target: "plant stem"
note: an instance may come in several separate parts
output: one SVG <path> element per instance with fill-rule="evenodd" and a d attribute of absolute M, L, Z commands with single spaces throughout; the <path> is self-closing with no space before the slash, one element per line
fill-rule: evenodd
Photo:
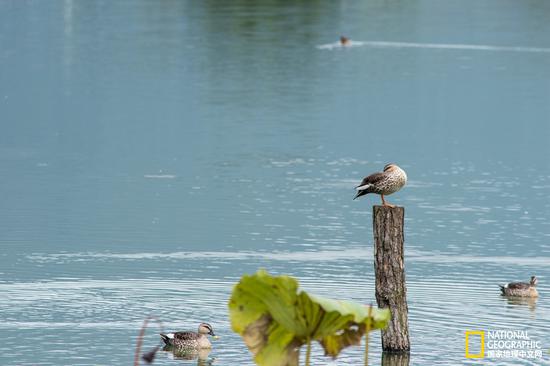
<path fill-rule="evenodd" d="M 368 362 L 369 342 L 369 334 L 371 326 L 371 325 L 372 305 L 373 304 L 369 305 L 367 322 L 366 325 L 366 331 L 365 350 L 365 357 L 364 362 L 365 366 L 368 366 Z"/>
<path fill-rule="evenodd" d="M 163 332 L 163 329 L 161 321 L 156 317 L 154 316 L 148 316 L 144 321 L 144 322 L 140 330 L 140 332 L 137 341 L 134 360 L 134 366 L 139 366 L 139 358 L 143 341 L 144 334 L 150 320 L 154 320 L 158 322 L 161 332 Z"/>
<path fill-rule="evenodd" d="M 310 364 L 311 345 L 311 340 L 309 339 L 308 338 L 307 344 L 306 355 L 305 366 L 309 366 Z"/>

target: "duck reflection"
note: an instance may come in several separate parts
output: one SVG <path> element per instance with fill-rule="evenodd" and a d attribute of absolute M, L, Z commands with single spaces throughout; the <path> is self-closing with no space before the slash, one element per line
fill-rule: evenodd
<path fill-rule="evenodd" d="M 381 362 L 381 366 L 409 366 L 410 360 L 410 353 L 390 353 L 384 352 L 382 353 Z"/>
<path fill-rule="evenodd" d="M 161 350 L 167 352 L 172 353 L 173 359 L 182 360 L 197 360 L 197 366 L 207 366 L 212 365 L 215 359 L 208 357 L 212 349 L 184 349 L 176 348 L 167 345 Z"/>
<path fill-rule="evenodd" d="M 530 297 L 508 296 L 504 296 L 508 304 L 508 305 L 515 306 L 527 306 L 532 313 L 536 310 L 537 297 Z"/>

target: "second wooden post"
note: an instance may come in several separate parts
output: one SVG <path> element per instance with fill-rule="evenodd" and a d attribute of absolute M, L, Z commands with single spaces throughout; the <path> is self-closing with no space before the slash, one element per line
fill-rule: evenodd
<path fill-rule="evenodd" d="M 404 207 L 397 207 L 373 206 L 374 257 L 376 298 L 379 308 L 389 308 L 391 313 L 391 320 L 387 328 L 382 331 L 382 347 L 384 352 L 410 352 L 410 346 L 408 320 L 408 307 L 406 297 L 406 291 L 404 261 Z"/>

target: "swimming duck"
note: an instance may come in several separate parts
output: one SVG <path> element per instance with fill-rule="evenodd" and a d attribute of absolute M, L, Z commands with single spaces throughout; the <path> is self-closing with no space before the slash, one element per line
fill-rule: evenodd
<path fill-rule="evenodd" d="M 536 287 L 538 280 L 536 276 L 532 276 L 529 283 L 519 282 L 514 282 L 503 285 L 499 285 L 503 296 L 533 297 L 538 297 L 538 292 L 536 289 Z"/>
<path fill-rule="evenodd" d="M 351 45 L 349 44 L 351 43 L 350 39 L 344 36 L 341 36 L 340 39 L 340 45 L 345 46 Z"/>
<path fill-rule="evenodd" d="M 206 335 L 215 336 L 212 326 L 207 323 L 201 323 L 198 328 L 198 332 L 187 331 L 171 333 L 161 334 L 160 335 L 163 341 L 166 345 L 181 349 L 207 349 L 211 348 L 211 344 Z"/>
<path fill-rule="evenodd" d="M 396 207 L 388 203 L 384 200 L 384 195 L 389 195 L 398 191 L 407 183 L 407 176 L 405 171 L 395 164 L 391 163 L 386 165 L 383 170 L 383 172 L 374 173 L 364 178 L 361 183 L 356 187 L 357 193 L 354 199 L 369 193 L 375 193 L 381 195 L 382 205 L 389 207 Z"/>

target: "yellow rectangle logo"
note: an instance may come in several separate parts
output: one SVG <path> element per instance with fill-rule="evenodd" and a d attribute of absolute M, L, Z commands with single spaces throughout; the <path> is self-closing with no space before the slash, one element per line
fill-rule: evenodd
<path fill-rule="evenodd" d="M 485 356 L 485 331 L 476 330 L 474 331 L 470 330 L 472 331 L 466 331 L 465 334 L 465 357 L 470 359 L 477 358 L 484 358 Z M 480 352 L 475 354 L 471 354 L 470 351 L 469 344 L 470 336 L 479 336 L 480 338 Z"/>

